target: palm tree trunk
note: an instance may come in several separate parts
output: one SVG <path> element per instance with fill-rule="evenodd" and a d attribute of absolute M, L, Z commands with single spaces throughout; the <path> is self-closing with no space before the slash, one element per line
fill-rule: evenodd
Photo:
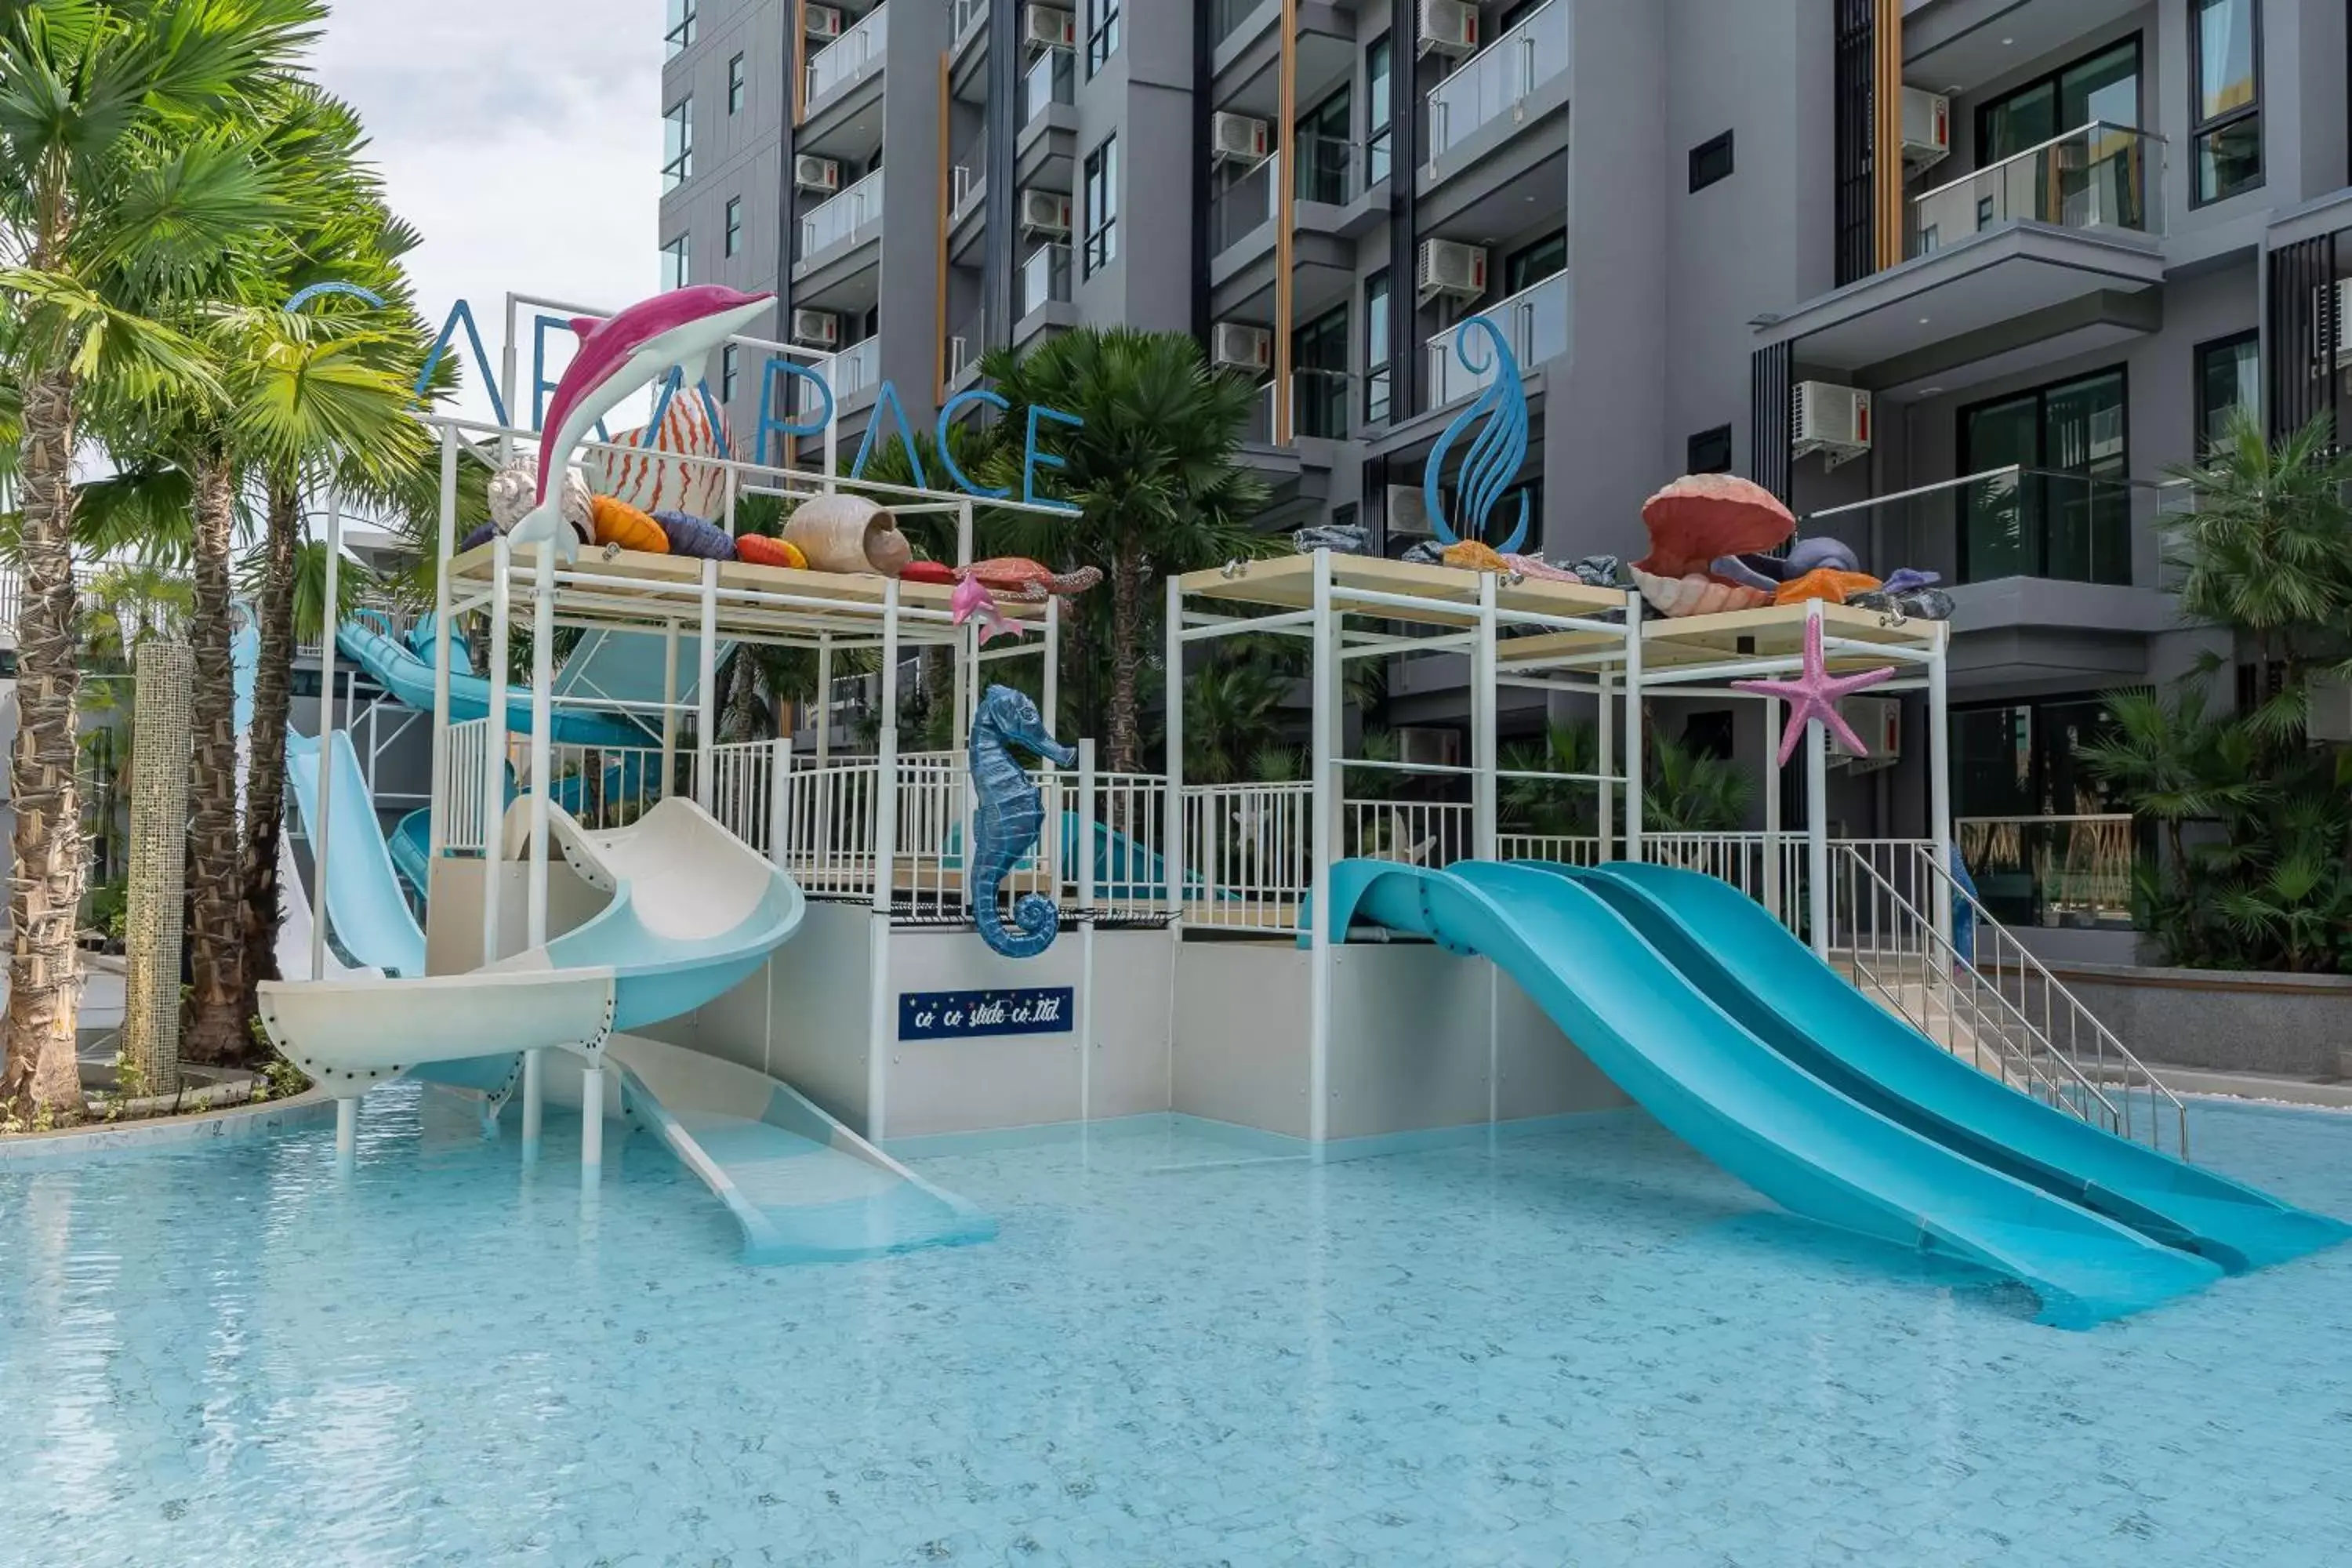
<path fill-rule="evenodd" d="M 84 873 L 76 761 L 79 658 L 76 592 L 72 578 L 73 454 L 77 432 L 76 382 L 70 369 L 52 368 L 29 376 L 23 386 L 20 449 L 23 592 L 19 617 L 19 731 L 11 761 L 14 870 L 10 899 L 16 937 L 0 1103 L 73 1121 L 83 1107 L 75 1052 L 79 994 L 77 921 Z"/>
<path fill-rule="evenodd" d="M 236 486 L 234 468 L 216 451 L 194 464 L 194 601 L 190 640 L 195 661 L 188 867 L 194 1014 L 184 1053 L 193 1062 L 221 1064 L 241 1057 L 247 1039 L 244 1007 L 241 854 L 236 816 L 237 786 L 230 576 Z"/>
<path fill-rule="evenodd" d="M 275 948 L 282 914 L 278 874 L 284 826 L 286 771 L 283 743 L 290 709 L 290 670 L 294 651 L 294 562 L 301 524 L 299 489 L 290 479 L 275 479 L 269 488 L 262 577 L 256 607 L 259 643 L 254 697 L 242 881 L 245 953 L 242 968 L 246 994 L 239 1010 L 248 1016 L 257 1012 L 257 986 L 261 981 L 279 978 Z"/>
<path fill-rule="evenodd" d="M 1112 578 L 1113 600 L 1112 676 L 1108 730 L 1108 768 L 1114 773 L 1132 773 L 1139 771 L 1139 726 L 1137 702 L 1142 656 L 1142 603 L 1145 566 L 1140 542 L 1133 538 L 1121 539 L 1114 556 Z"/>

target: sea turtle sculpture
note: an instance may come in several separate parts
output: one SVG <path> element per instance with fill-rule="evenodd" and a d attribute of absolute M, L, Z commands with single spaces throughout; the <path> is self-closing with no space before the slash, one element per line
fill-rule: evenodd
<path fill-rule="evenodd" d="M 1055 573 L 1037 561 L 1020 557 L 1001 557 L 978 562 L 956 570 L 957 581 L 977 581 L 993 595 L 1029 603 L 1041 603 L 1050 597 L 1066 596 L 1088 591 L 1102 583 L 1103 575 L 1098 568 L 1087 565 L 1067 573 Z"/>

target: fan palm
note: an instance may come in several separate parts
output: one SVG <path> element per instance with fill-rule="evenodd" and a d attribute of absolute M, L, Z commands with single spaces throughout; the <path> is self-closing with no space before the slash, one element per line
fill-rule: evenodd
<path fill-rule="evenodd" d="M 1266 552 L 1278 544 L 1253 532 L 1250 522 L 1265 500 L 1265 487 L 1234 460 L 1256 394 L 1244 380 L 1211 370 L 1196 340 L 1183 333 L 1088 329 L 1065 333 L 1023 353 L 994 350 L 981 367 L 1011 405 L 1004 427 L 1026 432 L 1034 409 L 1061 410 L 1085 421 L 1077 427 L 1045 419 L 1038 425 L 1041 447 L 1066 466 L 1057 476 L 1060 495 L 1076 514 L 1066 520 L 1027 519 L 1011 528 L 1031 555 L 1054 563 L 1097 564 L 1108 578 L 1106 766 L 1113 772 L 1138 772 L 1142 759 L 1139 691 L 1159 605 L 1154 587 L 1159 576 Z M 1006 443 L 986 464 L 992 483 L 1014 487 L 1024 455 Z"/>
<path fill-rule="evenodd" d="M 264 96 L 289 71 L 324 15 L 323 0 L 22 0 L 0 8 L 0 292 L 7 299 L 6 374 L 21 399 L 18 458 L 25 589 L 20 623 L 20 740 L 12 761 L 17 875 L 11 898 L 17 942 L 0 1099 L 72 1116 L 82 1103 L 74 1057 L 78 965 L 73 938 L 83 875 L 75 768 L 77 674 L 73 465 L 87 416 L 110 407 L 150 406 L 212 384 L 201 353 L 163 314 L 195 278 L 272 225 L 277 205 L 267 172 L 216 127 Z"/>

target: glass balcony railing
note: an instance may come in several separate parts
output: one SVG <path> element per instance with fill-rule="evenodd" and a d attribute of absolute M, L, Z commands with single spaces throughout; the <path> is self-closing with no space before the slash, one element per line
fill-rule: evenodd
<path fill-rule="evenodd" d="M 1050 303 L 1071 300 L 1072 262 L 1070 247 L 1057 243 L 1042 246 L 1024 260 L 1020 268 L 1018 294 L 1022 317 L 1026 317 Z"/>
<path fill-rule="evenodd" d="M 1567 353 L 1570 345 L 1570 293 L 1568 275 L 1564 270 L 1474 314 L 1488 319 L 1502 331 L 1523 372 Z M 1477 395 L 1493 382 L 1496 355 L 1483 333 L 1472 334 L 1466 349 L 1471 361 L 1485 367 L 1475 371 L 1464 362 L 1460 348 L 1464 328 L 1460 324 L 1428 340 L 1427 346 L 1431 408 L 1439 407 Z"/>
<path fill-rule="evenodd" d="M 1074 57 L 1071 51 L 1057 48 L 1045 50 L 1026 70 L 1022 79 L 1021 102 L 1021 122 L 1024 128 L 1041 117 L 1052 104 L 1068 105 L 1074 102 L 1075 86 Z"/>
<path fill-rule="evenodd" d="M 1960 817 L 1954 821 L 1955 837 L 1987 910 L 2006 925 L 2125 930 L 2133 927 L 2132 871 L 2139 847 L 2139 826 L 2129 814 L 2100 814 L 2063 816 Z"/>
<path fill-rule="evenodd" d="M 1551 0 L 1465 62 L 1428 93 L 1430 156 L 1433 163 L 1490 123 L 1517 112 L 1525 99 L 1568 70 L 1570 59 L 1570 8 L 1565 0 Z"/>
<path fill-rule="evenodd" d="M 1275 220 L 1278 211 L 1279 156 L 1266 157 L 1212 196 L 1210 215 L 1211 255 L 1218 255 Z"/>
<path fill-rule="evenodd" d="M 813 110 L 830 95 L 846 87 L 883 57 L 887 41 L 887 6 L 880 5 L 806 62 L 803 108 Z"/>
<path fill-rule="evenodd" d="M 1307 134 L 1295 139 L 1294 156 L 1297 166 L 1293 195 L 1297 201 L 1340 206 L 1355 201 L 1366 190 L 1364 149 L 1356 142 Z"/>
<path fill-rule="evenodd" d="M 986 314 L 983 310 L 972 313 L 950 331 L 945 341 L 945 362 L 947 379 L 951 385 L 976 367 L 986 348 Z"/>
<path fill-rule="evenodd" d="M 983 131 L 955 156 L 950 166 L 949 216 L 951 223 L 961 220 L 978 202 L 984 193 L 988 149 L 987 138 Z"/>
<path fill-rule="evenodd" d="M 1268 0 L 1215 0 L 1212 26 L 1213 41 L 1221 43 L 1238 30 L 1257 13 L 1267 8 Z"/>
<path fill-rule="evenodd" d="M 1290 437 L 1337 440 L 1348 438 L 1355 378 L 1346 372 L 1306 367 L 1293 370 L 1289 383 Z M 1276 415 L 1282 382 L 1274 379 L 1260 385 L 1242 437 L 1245 444 L 1265 446 L 1277 445 Z"/>
<path fill-rule="evenodd" d="M 836 400 L 845 399 L 859 392 L 875 386 L 879 381 L 879 361 L 880 337 L 877 334 L 839 352 L 833 360 L 828 380 Z"/>
<path fill-rule="evenodd" d="M 1953 245 L 1975 234 L 2012 222 L 2026 221 L 2075 229 L 2116 229 L 2156 235 L 2162 233 L 2164 139 L 2132 128 L 2095 122 L 1912 198 L 1906 208 L 1906 257 L 1916 258 Z"/>
<path fill-rule="evenodd" d="M 951 37 L 954 45 L 959 48 L 974 30 L 984 25 L 989 15 L 990 0 L 954 0 L 951 15 Z"/>
<path fill-rule="evenodd" d="M 799 259 L 804 260 L 848 239 L 865 226 L 880 219 L 883 211 L 884 171 L 878 169 L 844 191 L 810 210 L 802 219 Z"/>
<path fill-rule="evenodd" d="M 1808 514 L 1800 522 L 1804 533 L 1825 532 L 1854 544 L 1864 571 L 1881 575 L 1907 564 L 1945 571 L 1949 584 L 1963 585 L 2020 577 L 2114 585 L 2171 586 L 2163 577 L 2146 584 L 2135 560 L 2143 536 L 2160 540 L 2179 522 L 2185 486 L 2084 473 L 2007 465 Z M 2125 460 L 2119 433 L 2105 433 L 2095 425 L 2089 432 L 2090 464 L 2120 468 Z"/>

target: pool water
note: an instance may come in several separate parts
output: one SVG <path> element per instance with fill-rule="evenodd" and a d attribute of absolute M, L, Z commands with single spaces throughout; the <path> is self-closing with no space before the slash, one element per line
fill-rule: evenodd
<path fill-rule="evenodd" d="M 1540 1136 L 1322 1166 L 1162 1120 L 923 1158 L 921 1171 L 997 1215 L 998 1241 L 860 1265 L 751 1270 L 720 1206 L 644 1134 L 620 1143 L 592 1209 L 560 1133 L 534 1173 L 442 1102 L 397 1088 L 367 1101 L 356 1173 L 338 1180 L 330 1132 L 0 1176 L 0 1560 L 9 1563 L 1221 1564 L 2192 1565 L 2343 1563 L 2352 1538 L 2352 1247 L 2220 1286 L 2198 1299 L 2083 1335 L 2032 1326 L 2015 1290 L 1784 1218 L 1635 1111 L 1585 1119 Z M 2352 1115 L 2200 1104 L 2192 1130 L 2204 1159 L 2305 1205 L 2352 1215 Z"/>

